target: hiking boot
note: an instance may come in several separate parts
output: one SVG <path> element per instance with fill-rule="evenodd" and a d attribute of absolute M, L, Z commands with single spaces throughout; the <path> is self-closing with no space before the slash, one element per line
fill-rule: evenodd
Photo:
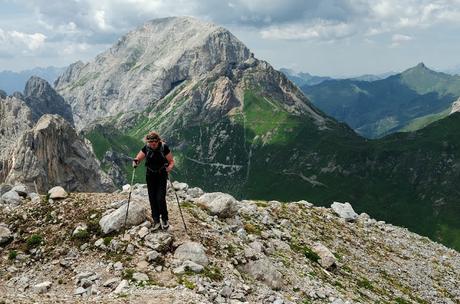
<path fill-rule="evenodd" d="M 163 230 L 167 230 L 169 227 L 169 222 L 166 220 L 162 220 L 161 218 L 161 226 Z"/>
<path fill-rule="evenodd" d="M 153 232 L 159 230 L 162 226 L 160 222 L 161 221 L 154 221 L 152 225 L 151 230 Z"/>

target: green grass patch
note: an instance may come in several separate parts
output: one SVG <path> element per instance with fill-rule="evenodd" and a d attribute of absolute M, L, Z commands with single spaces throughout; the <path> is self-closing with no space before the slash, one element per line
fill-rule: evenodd
<path fill-rule="evenodd" d="M 374 287 L 373 287 L 371 282 L 365 278 L 362 279 L 357 282 L 357 284 L 359 287 L 367 289 L 372 291 L 373 289 L 374 291 Z"/>
<path fill-rule="evenodd" d="M 43 241 L 43 237 L 42 236 L 37 234 L 32 234 L 26 241 L 27 249 L 31 250 L 29 249 L 35 248 L 41 245 L 42 241 Z"/>
<path fill-rule="evenodd" d="M 10 252 L 9 250 L 8 259 L 11 260 L 15 260 L 17 256 L 17 251 L 15 250 L 11 250 Z"/>
<path fill-rule="evenodd" d="M 222 281 L 224 277 L 221 272 L 219 268 L 215 266 L 205 266 L 204 269 L 202 273 L 203 276 L 207 277 L 213 281 Z"/>

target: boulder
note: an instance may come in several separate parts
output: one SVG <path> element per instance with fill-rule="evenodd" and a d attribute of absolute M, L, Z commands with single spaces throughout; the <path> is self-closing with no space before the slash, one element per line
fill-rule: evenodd
<path fill-rule="evenodd" d="M 242 269 L 256 279 L 263 282 L 268 286 L 275 290 L 280 289 L 283 285 L 282 275 L 271 262 L 267 259 L 259 259 L 261 260 L 252 261 L 248 262 Z"/>
<path fill-rule="evenodd" d="M 353 209 L 351 205 L 347 202 L 343 204 L 338 202 L 334 202 L 331 206 L 332 210 L 339 216 L 347 221 L 351 222 L 356 220 L 358 216 L 358 215 Z"/>
<path fill-rule="evenodd" d="M 63 199 L 68 197 L 68 193 L 65 191 L 63 187 L 59 186 L 55 186 L 48 191 L 49 197 L 49 198 L 54 199 Z"/>
<path fill-rule="evenodd" d="M 196 203 L 208 211 L 212 215 L 216 215 L 221 218 L 233 217 L 237 211 L 238 207 L 238 203 L 236 199 L 232 196 L 228 194 L 219 192 L 215 192 L 213 193 L 207 193 L 201 196 L 197 199 Z"/>
<path fill-rule="evenodd" d="M 7 227 L 0 225 L 0 245 L 2 245 L 7 243 L 11 240 L 13 236 L 11 232 Z"/>
<path fill-rule="evenodd" d="M 329 249 L 325 246 L 319 243 L 312 247 L 312 251 L 316 253 L 320 258 L 319 263 L 323 268 L 328 269 L 333 266 L 336 265 L 336 259 L 335 257 Z"/>
<path fill-rule="evenodd" d="M 22 201 L 22 199 L 16 191 L 12 190 L 10 190 L 2 195 L 1 198 L 2 202 L 9 205 L 17 205 L 21 203 Z"/>
<path fill-rule="evenodd" d="M 205 267 L 209 262 L 208 258 L 205 252 L 204 248 L 200 243 L 188 241 L 181 245 L 177 248 L 174 254 L 174 258 L 181 261 L 185 261 L 189 260 Z"/>
<path fill-rule="evenodd" d="M 123 227 L 127 210 L 128 204 L 125 204 L 114 211 L 102 217 L 99 223 L 101 229 L 104 234 L 108 234 L 114 231 L 120 231 Z M 146 213 L 146 205 L 139 201 L 132 201 L 129 205 L 128 217 L 127 219 L 126 228 L 131 226 L 138 225 L 147 220 Z"/>

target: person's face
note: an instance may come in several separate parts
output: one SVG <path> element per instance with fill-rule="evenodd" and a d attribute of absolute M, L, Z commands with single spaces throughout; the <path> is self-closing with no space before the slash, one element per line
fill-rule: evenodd
<path fill-rule="evenodd" d="M 159 139 L 151 139 L 153 140 L 148 140 L 148 145 L 152 148 L 154 149 L 158 147 L 159 143 Z"/>

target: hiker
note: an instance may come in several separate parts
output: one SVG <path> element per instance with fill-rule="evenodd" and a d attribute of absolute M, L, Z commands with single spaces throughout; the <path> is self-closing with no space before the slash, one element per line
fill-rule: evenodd
<path fill-rule="evenodd" d="M 145 158 L 146 160 L 146 179 L 150 204 L 151 208 L 153 223 L 152 231 L 154 231 L 160 228 L 165 229 L 169 228 L 167 207 L 166 202 L 166 191 L 168 174 L 174 166 L 174 161 L 173 156 L 167 144 L 162 141 L 158 133 L 152 131 L 148 133 L 145 138 L 146 144 L 137 155 L 134 159 L 132 164 L 135 169 Z"/>

